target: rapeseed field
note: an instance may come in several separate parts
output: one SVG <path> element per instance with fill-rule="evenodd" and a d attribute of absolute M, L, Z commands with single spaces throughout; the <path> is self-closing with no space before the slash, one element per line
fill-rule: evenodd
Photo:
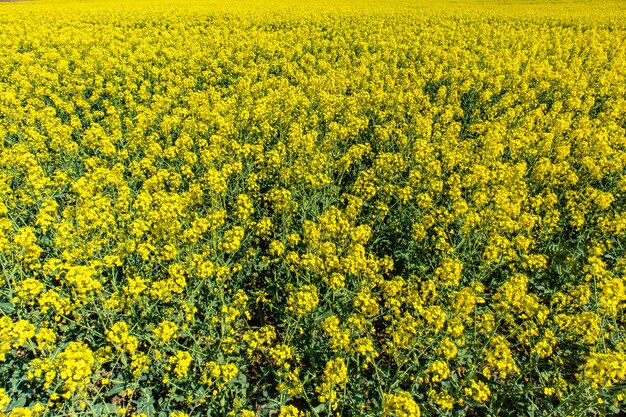
<path fill-rule="evenodd" d="M 265 417 L 394 416 L 602 416 L 626 413 L 626 2 L 616 1 L 342 0 L 174 1 L 40 0 L 0 4 L 0 416 Z"/>

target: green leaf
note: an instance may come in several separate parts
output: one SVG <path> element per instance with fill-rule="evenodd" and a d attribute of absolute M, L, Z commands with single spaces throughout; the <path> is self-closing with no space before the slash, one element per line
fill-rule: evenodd
<path fill-rule="evenodd" d="M 26 398 L 22 396 L 23 397 L 20 397 L 16 400 L 13 403 L 10 408 L 17 408 L 24 407 L 24 406 L 26 403 Z"/>
<path fill-rule="evenodd" d="M 9 303 L 0 303 L 0 309 L 3 313 L 7 314 L 11 313 L 15 311 L 15 308 L 13 304 Z"/>
<path fill-rule="evenodd" d="M 106 397 L 115 395 L 123 391 L 125 386 L 120 384 L 113 387 L 104 395 L 108 396 Z"/>

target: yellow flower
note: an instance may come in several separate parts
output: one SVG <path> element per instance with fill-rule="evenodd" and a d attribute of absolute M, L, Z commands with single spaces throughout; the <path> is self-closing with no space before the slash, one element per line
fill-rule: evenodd
<path fill-rule="evenodd" d="M 316 387 L 316 391 L 318 394 L 318 398 L 321 403 L 329 403 L 332 409 L 335 410 L 338 406 L 338 402 L 337 395 L 344 387 L 348 380 L 348 370 L 343 358 L 337 358 L 327 361 L 325 368 L 322 383 Z"/>
<path fill-rule="evenodd" d="M 55 361 L 56 366 L 59 372 L 59 376 L 64 380 L 64 387 L 67 392 L 72 392 L 83 387 L 89 382 L 93 367 L 95 363 L 95 358 L 93 353 L 87 345 L 81 342 L 70 342 L 64 350 L 57 357 Z"/>
<path fill-rule="evenodd" d="M 420 409 L 410 393 L 403 391 L 401 391 L 395 394 L 384 394 L 382 406 L 383 410 L 382 417 L 421 417 Z"/>
<path fill-rule="evenodd" d="M 41 328 L 35 336 L 38 346 L 39 350 L 50 349 L 53 347 L 56 340 L 56 335 L 52 329 L 46 328 Z"/>
<path fill-rule="evenodd" d="M 231 253 L 236 251 L 240 246 L 242 240 L 244 236 L 244 228 L 238 226 L 226 231 L 224 234 L 223 242 L 221 244 L 221 248 L 227 253 Z"/>
<path fill-rule="evenodd" d="M 178 331 L 178 325 L 175 323 L 168 320 L 163 320 L 159 325 L 153 332 L 156 338 L 165 343 L 166 342 L 175 337 Z"/>
<path fill-rule="evenodd" d="M 32 413 L 31 409 L 23 407 L 17 407 L 12 409 L 10 413 L 9 412 L 8 417 L 32 417 L 33 413 Z"/>
<path fill-rule="evenodd" d="M 279 344 L 269 349 L 269 354 L 274 364 L 278 366 L 282 366 L 289 367 L 288 363 L 295 355 L 294 349 L 286 344 Z"/>
<path fill-rule="evenodd" d="M 249 196 L 245 194 L 239 194 L 236 199 L 236 206 L 235 213 L 242 221 L 246 221 L 249 217 L 254 211 L 254 207 Z"/>
<path fill-rule="evenodd" d="M 10 397 L 8 396 L 3 388 L 0 388 L 0 411 L 4 410 L 8 405 L 11 401 Z"/>
<path fill-rule="evenodd" d="M 42 203 L 36 218 L 36 224 L 41 227 L 42 233 L 46 233 L 48 228 L 55 220 L 55 215 L 58 209 L 58 203 L 54 200 L 47 200 Z"/>
<path fill-rule="evenodd" d="M 102 289 L 102 285 L 96 276 L 96 272 L 93 267 L 85 266 L 72 266 L 67 269 L 65 280 L 74 287 L 77 292 L 83 297 L 87 297 L 88 293 L 94 292 Z"/>
<path fill-rule="evenodd" d="M 445 410 L 451 410 L 454 405 L 454 399 L 446 390 L 438 391 L 432 389 L 428 391 L 428 398 L 432 401 L 442 409 Z"/>
<path fill-rule="evenodd" d="M 190 353 L 185 351 L 177 351 L 174 356 L 171 357 L 167 360 L 171 363 L 175 365 L 174 370 L 174 374 L 177 379 L 184 379 L 187 375 L 192 361 L 192 357 Z"/>
<path fill-rule="evenodd" d="M 10 336 L 12 336 L 12 346 L 15 348 L 22 346 L 27 340 L 32 338 L 35 334 L 35 328 L 31 323 L 26 320 L 19 320 L 13 324 Z"/>
<path fill-rule="evenodd" d="M 304 415 L 303 413 L 294 406 L 290 405 L 286 405 L 282 407 L 281 408 L 278 417 L 303 417 Z"/>
<path fill-rule="evenodd" d="M 140 353 L 134 353 L 131 357 L 131 364 L 132 372 L 134 376 L 139 376 L 149 368 L 151 361 L 148 355 L 144 353 L 138 352 Z"/>
<path fill-rule="evenodd" d="M 129 325 L 125 322 L 116 322 L 110 329 L 106 331 L 107 341 L 114 344 L 118 348 L 126 351 L 130 354 L 134 353 L 138 346 L 138 339 L 134 336 L 129 335 Z"/>
<path fill-rule="evenodd" d="M 485 403 L 489 398 L 491 392 L 488 386 L 480 380 L 472 379 L 470 383 L 470 386 L 464 389 L 465 394 L 470 397 L 475 401 L 479 403 Z"/>
<path fill-rule="evenodd" d="M 486 360 L 489 364 L 497 369 L 502 377 L 505 377 L 511 374 L 515 374 L 519 373 L 519 369 L 516 364 L 512 353 L 506 340 L 500 335 L 495 335 L 489 344 L 487 351 Z"/>
<path fill-rule="evenodd" d="M 305 285 L 296 289 L 291 286 L 287 288 L 289 295 L 287 303 L 286 311 L 293 312 L 294 315 L 301 316 L 310 312 L 317 306 L 318 302 L 317 288 L 313 285 Z"/>
<path fill-rule="evenodd" d="M 426 372 L 430 375 L 429 379 L 433 382 L 439 382 L 446 379 L 450 376 L 450 371 L 448 366 L 446 362 L 440 360 L 436 360 L 429 365 Z"/>
<path fill-rule="evenodd" d="M 14 288 L 20 298 L 27 300 L 31 300 L 41 293 L 44 288 L 44 284 L 40 281 L 36 279 L 32 278 L 28 278 L 16 284 Z"/>
<path fill-rule="evenodd" d="M 611 386 L 617 383 L 626 381 L 626 353 L 617 351 L 608 351 L 605 353 L 600 353 L 592 352 L 581 367 L 583 371 L 583 375 L 586 380 L 590 381 L 592 387 L 597 388 L 602 388 Z"/>
<path fill-rule="evenodd" d="M 454 358 L 458 354 L 458 350 L 457 346 L 448 338 L 446 338 L 441 341 L 439 346 L 437 350 L 439 354 L 443 356 L 447 360 Z"/>
<path fill-rule="evenodd" d="M 445 258 L 442 262 L 440 266 L 435 270 L 435 274 L 440 282 L 445 286 L 449 286 L 458 285 L 461 275 L 463 268 L 463 263 L 458 260 L 450 258 Z"/>
<path fill-rule="evenodd" d="M 359 309 L 360 309 L 362 313 L 368 317 L 374 317 L 379 313 L 380 309 L 378 304 L 376 300 L 372 295 L 370 291 L 362 290 L 354 299 L 354 306 Z"/>

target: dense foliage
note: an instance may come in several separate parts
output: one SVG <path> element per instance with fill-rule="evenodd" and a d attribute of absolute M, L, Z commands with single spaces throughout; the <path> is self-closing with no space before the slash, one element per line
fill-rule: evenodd
<path fill-rule="evenodd" d="M 257 3 L 77 2 L 48 1 L 0 4 L 0 396 L 0 415 L 13 417 L 82 415 L 171 416 L 353 416 L 604 415 L 626 410 L 626 335 L 624 328 L 626 265 L 626 14 L 622 1 L 486 4 L 474 0 L 431 6 L 417 2 Z"/>

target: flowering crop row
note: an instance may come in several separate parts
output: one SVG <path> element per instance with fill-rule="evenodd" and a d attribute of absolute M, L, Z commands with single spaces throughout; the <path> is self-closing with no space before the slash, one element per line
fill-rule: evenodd
<path fill-rule="evenodd" d="M 626 411 L 626 258 L 626 12 L 621 2 L 502 3 L 350 2 L 183 3 L 45 0 L 0 5 L 0 416 L 281 416 L 431 416 L 604 415 Z"/>

